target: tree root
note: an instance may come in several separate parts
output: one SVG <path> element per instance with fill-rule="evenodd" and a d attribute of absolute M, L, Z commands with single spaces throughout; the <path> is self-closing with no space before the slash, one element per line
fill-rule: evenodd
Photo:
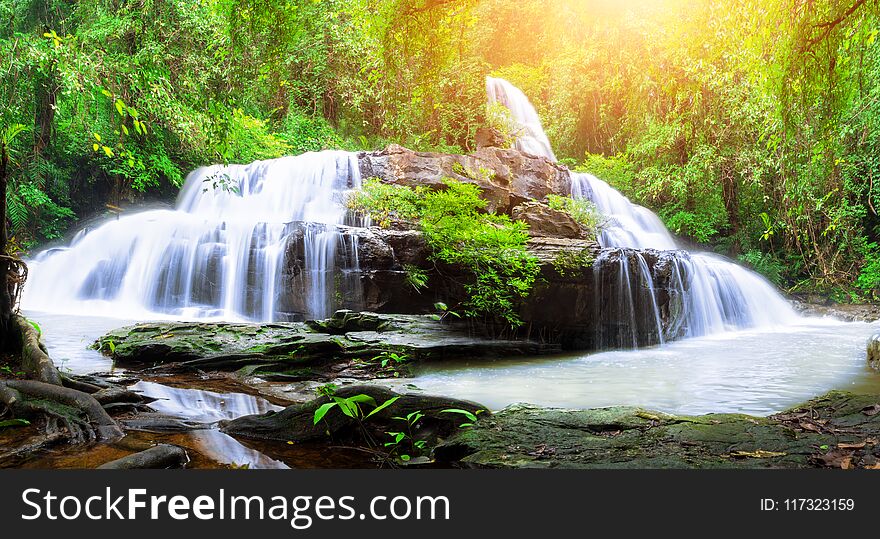
<path fill-rule="evenodd" d="M 44 347 L 35 328 L 23 317 L 19 315 L 15 315 L 12 320 L 14 327 L 19 331 L 21 342 L 21 368 L 28 374 L 29 378 L 58 386 L 62 386 L 62 376 L 46 352 Z"/>
<path fill-rule="evenodd" d="M 111 441 L 121 438 L 123 434 L 117 423 L 110 417 L 98 401 L 89 394 L 73 389 L 42 382 L 29 380 L 9 380 L 0 382 L 0 400 L 17 416 L 33 417 L 38 414 L 44 414 L 47 418 L 46 433 L 56 432 L 60 427 L 67 428 L 73 442 L 96 441 Z"/>
<path fill-rule="evenodd" d="M 161 444 L 156 446 L 98 466 L 98 469 L 157 469 L 180 468 L 184 466 L 189 460 L 188 456 L 185 449 L 175 445 L 165 444 Z"/>

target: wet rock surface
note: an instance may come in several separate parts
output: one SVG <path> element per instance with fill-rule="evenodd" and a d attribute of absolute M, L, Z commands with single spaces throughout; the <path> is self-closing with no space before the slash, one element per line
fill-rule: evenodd
<path fill-rule="evenodd" d="M 258 324 L 210 323 L 147 323 L 114 330 L 100 339 L 95 345 L 120 365 L 162 369 L 166 371 L 204 369 L 237 370 L 244 375 L 271 375 L 281 379 L 329 379 L 353 373 L 362 378 L 393 375 L 408 362 L 435 361 L 453 358 L 487 358 L 548 353 L 559 350 L 554 346 L 526 340 L 489 339 L 471 335 L 464 326 L 434 320 L 431 316 L 403 315 L 386 315 L 338 311 L 331 319 L 306 323 Z M 388 356 L 384 366 L 376 356 L 393 353 L 398 357 Z"/>
<path fill-rule="evenodd" d="M 765 418 L 736 414 L 711 414 L 700 416 L 674 416 L 633 407 L 618 407 L 584 410 L 543 409 L 524 405 L 514 405 L 480 421 L 435 448 L 435 458 L 441 462 L 469 467 L 508 468 L 800 468 L 808 467 L 880 468 L 880 397 L 834 391 L 779 414 Z"/>

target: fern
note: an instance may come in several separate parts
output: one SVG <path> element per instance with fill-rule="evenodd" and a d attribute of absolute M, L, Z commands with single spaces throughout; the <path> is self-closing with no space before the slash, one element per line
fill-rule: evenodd
<path fill-rule="evenodd" d="M 15 193 L 9 193 L 7 197 L 7 213 L 13 225 L 13 228 L 17 231 L 25 228 L 29 218 L 29 210 Z"/>

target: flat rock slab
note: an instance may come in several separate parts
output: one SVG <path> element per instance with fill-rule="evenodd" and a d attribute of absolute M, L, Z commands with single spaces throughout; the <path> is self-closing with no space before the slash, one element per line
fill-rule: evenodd
<path fill-rule="evenodd" d="M 385 315 L 339 311 L 331 319 L 299 323 L 245 324 L 239 323 L 144 323 L 111 331 L 93 345 L 120 365 L 153 367 L 244 370 L 243 374 L 278 373 L 306 379 L 326 377 L 331 371 L 337 373 L 356 364 L 366 377 L 386 375 L 403 366 L 392 360 L 383 367 L 374 358 L 384 352 L 392 352 L 410 361 L 443 360 L 453 358 L 489 358 L 539 354 L 559 351 L 555 347 L 531 341 L 486 339 L 469 335 L 463 327 L 420 315 Z"/>
<path fill-rule="evenodd" d="M 818 467 L 847 468 L 880 468 L 880 396 L 832 392 L 772 417 L 755 417 L 737 414 L 712 414 L 701 416 L 674 416 L 633 407 L 618 407 L 584 410 L 542 409 L 525 405 L 514 405 L 483 419 L 435 448 L 435 457 L 438 461 L 474 467 L 497 468 L 789 468 Z"/>

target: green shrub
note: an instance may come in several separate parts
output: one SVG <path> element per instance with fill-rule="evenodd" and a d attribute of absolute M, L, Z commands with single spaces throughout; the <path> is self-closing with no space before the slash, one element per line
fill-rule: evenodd
<path fill-rule="evenodd" d="M 538 260 L 525 249 L 528 238 L 527 225 L 521 222 L 512 222 L 508 216 L 482 212 L 487 202 L 479 197 L 479 187 L 446 179 L 446 190 L 429 193 L 424 199 L 421 224 L 434 258 L 445 263 L 467 268 L 472 275 L 472 280 L 464 285 L 469 299 L 463 304 L 465 316 L 501 320 L 514 329 L 522 324 L 517 312 L 518 300 L 528 296 L 539 271 Z"/>
<path fill-rule="evenodd" d="M 497 132 L 501 137 L 503 142 L 501 147 L 505 148 L 509 148 L 513 146 L 518 137 L 522 135 L 523 130 L 513 118 L 510 109 L 501 103 L 496 101 L 489 104 L 486 111 L 486 126 Z"/>
<path fill-rule="evenodd" d="M 752 268 L 752 269 L 761 274 L 776 285 L 781 285 L 783 281 L 783 274 L 786 267 L 776 257 L 771 254 L 755 250 L 750 250 L 739 256 L 739 260 Z"/>
<path fill-rule="evenodd" d="M 880 286 L 880 249 L 876 243 L 869 243 L 864 250 L 865 254 L 865 262 L 857 278 L 855 283 L 858 288 L 875 296 Z"/>
<path fill-rule="evenodd" d="M 594 203 L 586 199 L 567 197 L 551 194 L 547 195 L 547 204 L 552 209 L 567 213 L 578 223 L 594 235 L 603 226 L 604 218 Z"/>
<path fill-rule="evenodd" d="M 384 228 L 390 227 L 394 220 L 411 221 L 418 219 L 420 215 L 425 190 L 421 188 L 414 189 L 410 187 L 384 183 L 376 178 L 371 178 L 364 181 L 361 189 L 351 193 L 346 202 L 349 209 L 369 216 L 375 223 Z"/>
<path fill-rule="evenodd" d="M 388 226 L 394 219 L 419 221 L 434 260 L 466 269 L 470 274 L 470 280 L 463 285 L 468 296 L 462 307 L 464 315 L 502 322 L 514 328 L 522 324 L 517 312 L 518 301 L 530 293 L 539 270 L 537 259 L 525 249 L 528 238 L 527 225 L 521 222 L 512 222 L 508 216 L 485 212 L 486 201 L 481 198 L 478 186 L 446 179 L 445 189 L 436 191 L 386 184 L 372 178 L 366 181 L 360 191 L 353 193 L 348 200 L 349 208 L 369 215 L 382 226 Z M 417 275 L 418 287 L 425 286 L 427 279 L 426 273 Z"/>

